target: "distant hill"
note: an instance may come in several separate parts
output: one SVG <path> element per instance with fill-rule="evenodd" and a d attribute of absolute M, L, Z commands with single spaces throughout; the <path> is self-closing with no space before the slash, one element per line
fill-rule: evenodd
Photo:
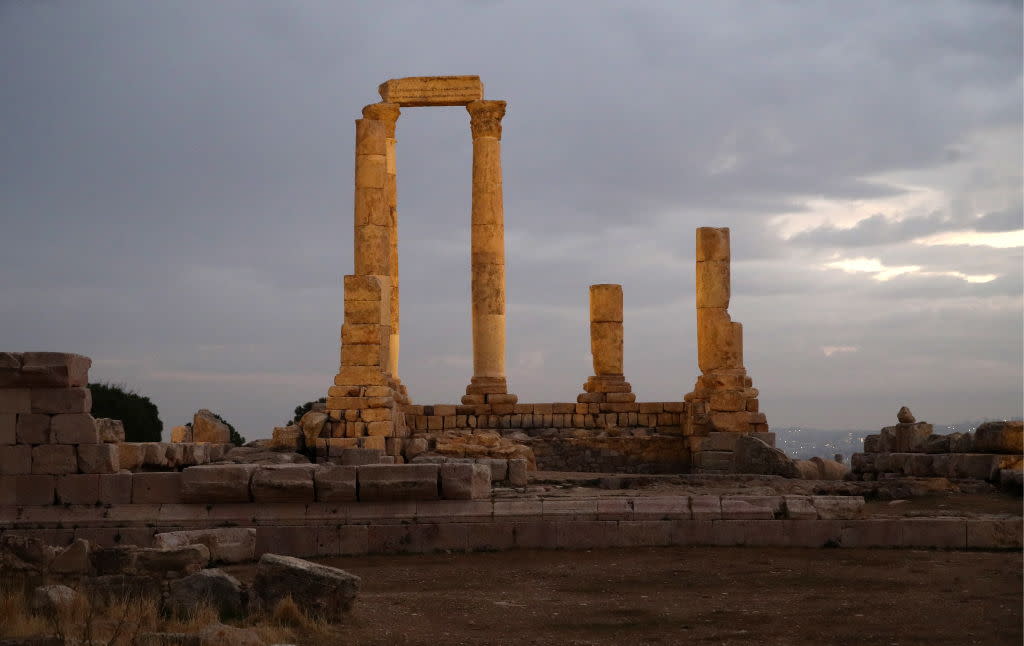
<path fill-rule="evenodd" d="M 807 459 L 814 456 L 831 457 L 836 454 L 843 454 L 845 462 L 849 463 L 850 456 L 854 453 L 862 451 L 864 437 L 869 434 L 879 433 L 879 429 L 861 430 L 829 430 L 789 427 L 771 429 L 776 435 L 776 446 L 794 459 Z M 995 421 L 991 418 L 949 424 L 933 424 L 934 432 L 944 434 L 959 432 L 963 433 L 970 432 L 986 421 Z"/>

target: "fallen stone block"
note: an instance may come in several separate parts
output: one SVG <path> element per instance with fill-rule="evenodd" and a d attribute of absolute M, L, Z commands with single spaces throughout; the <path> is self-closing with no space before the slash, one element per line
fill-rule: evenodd
<path fill-rule="evenodd" d="M 229 443 L 231 440 L 229 426 L 208 409 L 201 409 L 194 414 L 192 429 L 192 438 L 194 442 L 204 442 L 222 444 Z"/>
<path fill-rule="evenodd" d="M 313 475 L 316 465 L 267 465 L 259 467 L 253 474 L 251 482 L 251 491 L 253 500 L 258 503 L 265 502 L 313 502 L 315 498 L 314 493 L 314 480 Z"/>
<path fill-rule="evenodd" d="M 439 466 L 429 464 L 413 464 L 411 465 L 367 465 L 359 467 L 358 475 L 359 501 L 412 500 L 430 500 L 439 498 Z"/>
<path fill-rule="evenodd" d="M 343 570 L 313 563 L 297 558 L 264 553 L 259 562 L 253 586 L 253 594 L 262 604 L 264 608 L 271 609 L 282 599 L 289 596 L 309 614 L 331 621 L 340 620 L 345 612 L 349 610 L 357 597 L 362 579 Z"/>
<path fill-rule="evenodd" d="M 349 466 L 321 465 L 314 473 L 315 498 L 319 502 L 347 502 L 356 500 L 357 467 Z"/>
<path fill-rule="evenodd" d="M 733 458 L 733 471 L 739 473 L 777 475 L 789 478 L 798 478 L 801 474 L 791 460 L 783 451 L 772 447 L 760 439 L 746 435 L 742 435 L 736 440 L 735 451 Z"/>
<path fill-rule="evenodd" d="M 90 566 L 90 549 L 89 542 L 83 539 L 75 539 L 72 543 L 57 554 L 51 562 L 49 568 L 50 572 L 61 574 L 75 574 L 79 575 L 88 573 Z"/>
<path fill-rule="evenodd" d="M 492 470 L 491 466 L 487 464 L 471 463 L 449 463 L 440 465 L 441 490 L 443 498 L 453 500 L 468 500 L 489 498 L 491 494 Z"/>
<path fill-rule="evenodd" d="M 180 547 L 164 548 L 135 548 L 135 569 L 142 573 L 158 576 L 165 578 L 169 575 L 182 576 L 197 572 L 208 565 L 210 560 L 210 553 L 206 546 L 201 544 L 192 544 Z"/>
<path fill-rule="evenodd" d="M 250 487 L 252 476 L 256 469 L 256 465 L 236 464 L 225 464 L 223 465 L 203 465 L 186 468 L 182 473 L 182 496 L 185 502 L 207 503 L 250 502 Z"/>
<path fill-rule="evenodd" d="M 80 594 L 74 590 L 64 585 L 45 585 L 34 588 L 29 607 L 35 612 L 45 616 L 52 617 L 67 611 L 75 605 L 80 600 Z"/>
<path fill-rule="evenodd" d="M 175 548 L 193 544 L 201 544 L 206 546 L 209 551 L 211 562 L 238 563 L 251 561 L 255 559 L 256 540 L 256 528 L 219 528 L 158 533 L 154 537 L 154 547 L 163 548 Z"/>
<path fill-rule="evenodd" d="M 219 569 L 204 569 L 195 573 L 170 582 L 168 587 L 167 604 L 170 610 L 179 615 L 184 615 L 202 604 L 208 604 L 217 610 L 221 616 L 237 616 L 242 614 L 244 603 L 242 586 L 238 580 Z"/>

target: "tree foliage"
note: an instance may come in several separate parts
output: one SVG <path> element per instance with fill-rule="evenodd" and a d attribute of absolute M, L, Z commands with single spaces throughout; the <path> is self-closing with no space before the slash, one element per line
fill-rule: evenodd
<path fill-rule="evenodd" d="M 285 423 L 285 426 L 297 424 L 306 413 L 310 411 L 315 403 L 326 403 L 326 397 L 322 397 L 314 401 L 308 401 L 301 405 L 295 407 L 294 412 L 294 417 L 289 421 Z"/>
<path fill-rule="evenodd" d="M 161 442 L 163 425 L 156 405 L 151 402 L 149 398 L 127 389 L 123 386 L 106 383 L 90 383 L 89 387 L 92 397 L 92 415 L 97 418 L 110 418 L 122 421 L 125 431 L 125 440 L 131 442 Z"/>

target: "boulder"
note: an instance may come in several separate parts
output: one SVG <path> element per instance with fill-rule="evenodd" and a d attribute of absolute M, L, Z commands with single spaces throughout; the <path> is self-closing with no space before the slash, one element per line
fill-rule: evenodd
<path fill-rule="evenodd" d="M 193 431 L 191 427 L 187 426 L 176 426 L 171 429 L 171 443 L 187 443 L 193 441 Z"/>
<path fill-rule="evenodd" d="M 154 546 L 160 548 L 175 548 L 195 544 L 205 545 L 209 551 L 211 561 L 227 563 L 241 563 L 255 560 L 256 528 L 225 528 L 191 530 L 159 533 L 154 536 Z"/>
<path fill-rule="evenodd" d="M 241 615 L 245 606 L 242 586 L 238 580 L 219 569 L 204 569 L 183 578 L 174 580 L 169 583 L 167 601 L 169 608 L 180 615 L 184 615 L 200 604 L 208 604 L 217 610 L 222 617 L 228 617 Z"/>
<path fill-rule="evenodd" d="M 325 412 L 311 411 L 304 414 L 299 422 L 306 446 L 316 446 L 316 439 L 320 437 L 329 418 Z"/>
<path fill-rule="evenodd" d="M 80 594 L 74 590 L 64 585 L 46 585 L 37 587 L 33 591 L 29 607 L 35 612 L 48 616 L 53 616 L 65 611 L 73 606 L 80 599 Z"/>
<path fill-rule="evenodd" d="M 897 417 L 898 421 L 902 424 L 912 424 L 916 422 L 916 420 L 914 416 L 911 412 L 907 406 L 902 406 L 898 412 Z"/>
<path fill-rule="evenodd" d="M 306 613 L 331 621 L 340 620 L 344 612 L 350 609 L 358 594 L 362 579 L 343 570 L 310 562 L 298 558 L 264 553 L 259 562 L 252 590 L 254 595 L 266 609 L 272 610 L 278 601 L 289 595 Z"/>
<path fill-rule="evenodd" d="M 50 571 L 55 573 L 66 574 L 84 574 L 88 572 L 90 568 L 90 551 L 89 542 L 83 539 L 75 539 L 72 543 L 56 555 L 50 565 Z"/>
<path fill-rule="evenodd" d="M 757 438 L 744 435 L 737 440 L 733 458 L 733 469 L 734 473 L 753 474 L 777 475 L 789 478 L 800 478 L 800 472 L 792 461 L 782 450 L 771 447 L 763 441 Z"/>
<path fill-rule="evenodd" d="M 230 442 L 230 428 L 212 412 L 206 409 L 200 409 L 194 416 L 192 428 L 193 441 L 198 442 L 203 442 L 225 444 Z"/>
<path fill-rule="evenodd" d="M 1002 421 L 986 422 L 978 426 L 974 434 L 974 451 L 981 453 L 1014 453 L 1019 454 L 1024 452 L 1024 422 L 1018 421 Z"/>
<path fill-rule="evenodd" d="M 847 466 L 834 460 L 825 459 L 815 456 L 809 460 L 817 466 L 819 474 L 818 478 L 822 480 L 843 480 L 846 475 L 850 470 Z"/>

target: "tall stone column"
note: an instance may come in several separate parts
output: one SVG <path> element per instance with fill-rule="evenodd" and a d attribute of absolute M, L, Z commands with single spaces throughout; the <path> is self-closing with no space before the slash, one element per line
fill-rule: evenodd
<path fill-rule="evenodd" d="M 397 120 L 400 115 L 400 108 L 397 104 L 384 102 L 367 105 L 362 111 L 364 118 L 376 120 L 382 122 L 385 128 L 385 194 L 389 216 L 388 221 L 389 264 L 391 282 L 390 309 L 391 336 L 389 346 L 390 355 L 387 366 L 389 374 L 397 380 L 399 376 L 399 348 L 400 318 L 397 196 L 397 169 L 395 153 L 396 143 L 395 133 Z"/>
<path fill-rule="evenodd" d="M 464 404 L 514 404 L 518 398 L 508 393 L 505 369 L 505 285 L 504 230 L 501 163 L 500 158 L 501 120 L 505 113 L 506 101 L 476 100 L 466 105 L 471 117 L 473 146 L 471 241 L 471 273 L 473 349 L 474 374 L 462 400 Z"/>
<path fill-rule="evenodd" d="M 630 403 L 635 401 L 635 394 L 631 392 L 631 384 L 625 381 L 623 370 L 623 350 L 624 340 L 623 317 L 623 294 L 621 285 L 615 284 L 590 285 L 590 326 L 591 348 L 594 373 L 583 386 L 584 392 L 577 397 L 578 403 Z"/>
<path fill-rule="evenodd" d="M 386 190 L 386 126 L 384 122 L 374 119 L 363 118 L 356 121 L 355 179 L 354 202 L 354 262 L 356 275 L 379 275 L 390 276 L 390 218 Z"/>

